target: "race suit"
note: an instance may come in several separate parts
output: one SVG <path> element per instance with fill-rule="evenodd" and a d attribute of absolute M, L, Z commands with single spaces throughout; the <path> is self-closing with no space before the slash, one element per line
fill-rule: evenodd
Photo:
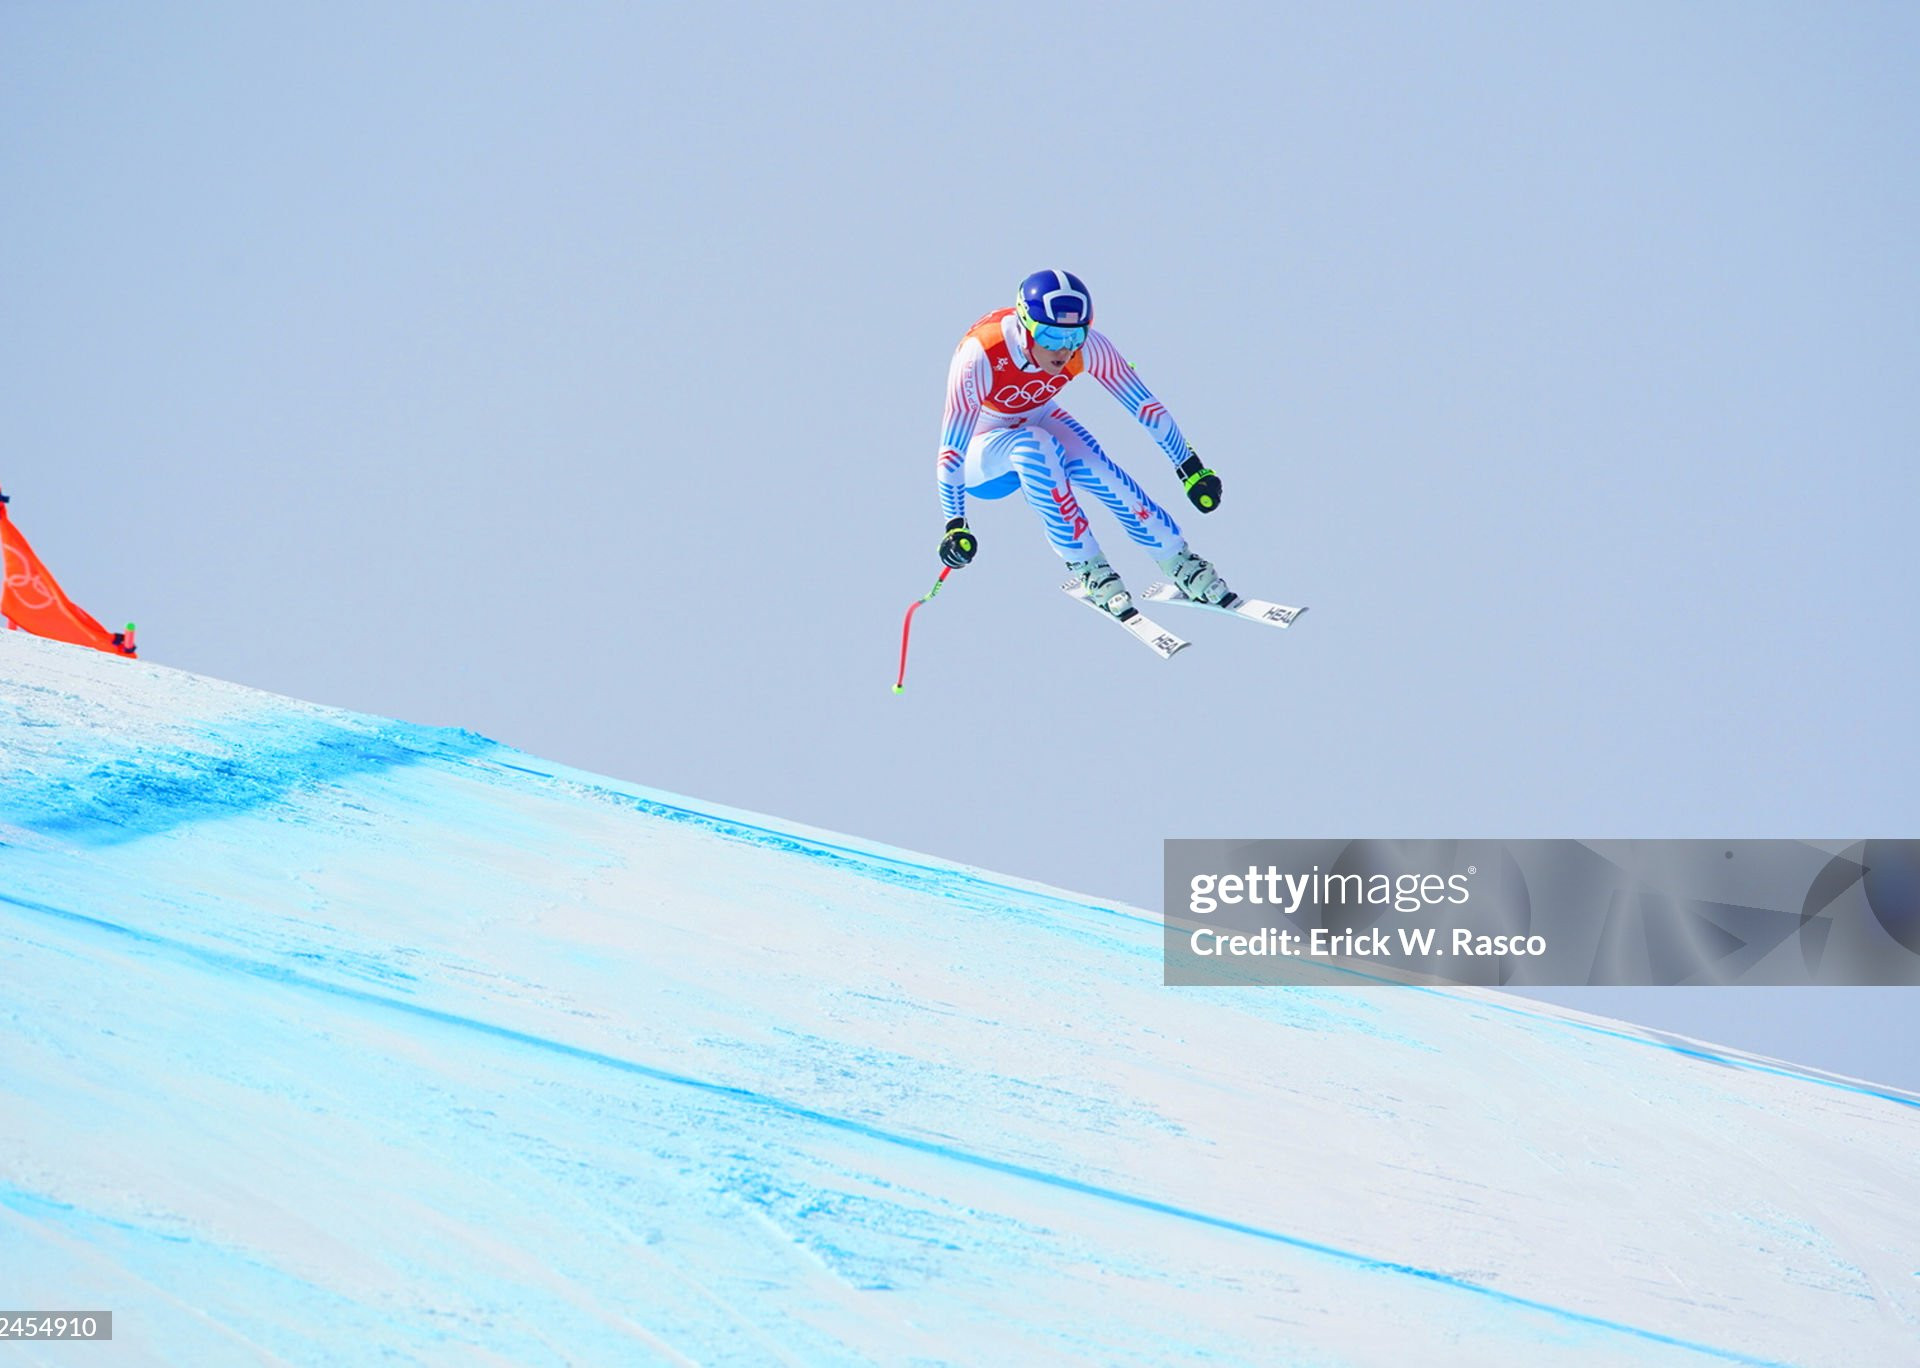
<path fill-rule="evenodd" d="M 1185 539 L 1171 516 L 1104 452 L 1092 435 L 1052 399 L 1076 374 L 1089 373 L 1150 432 L 1176 468 L 1189 454 L 1187 443 L 1165 406 L 1158 402 L 1108 338 L 1094 330 L 1060 375 L 1048 375 L 1031 359 L 1026 331 L 1009 307 L 987 315 L 972 327 L 957 349 L 949 373 L 937 475 L 944 518 L 965 517 L 967 495 L 994 500 L 1020 490 L 1041 519 L 1055 551 L 1066 561 L 1084 561 L 1102 553 L 1085 514 L 1084 495 L 1104 506 L 1134 540 L 1158 562 L 1185 549 Z"/>

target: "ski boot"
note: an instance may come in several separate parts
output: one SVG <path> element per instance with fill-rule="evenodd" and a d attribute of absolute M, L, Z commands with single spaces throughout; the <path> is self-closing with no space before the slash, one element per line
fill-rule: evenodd
<path fill-rule="evenodd" d="M 1080 578 L 1089 600 L 1118 619 L 1125 620 L 1137 611 L 1132 605 L 1131 596 L 1117 572 L 1112 568 L 1103 554 L 1097 554 L 1090 560 L 1066 563 L 1068 570 Z"/>
<path fill-rule="evenodd" d="M 1217 606 L 1230 606 L 1238 598 L 1210 562 L 1183 548 L 1179 553 L 1158 562 L 1170 581 L 1184 596 L 1198 603 Z"/>

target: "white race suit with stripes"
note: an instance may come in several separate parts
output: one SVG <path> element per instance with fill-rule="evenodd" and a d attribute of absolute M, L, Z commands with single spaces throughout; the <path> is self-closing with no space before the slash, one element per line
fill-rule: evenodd
<path fill-rule="evenodd" d="M 1187 544 L 1177 524 L 1065 409 L 1051 402 L 1011 413 L 990 401 L 1018 401 L 1023 384 L 1045 393 L 1050 378 L 1030 357 L 1025 328 L 1009 313 L 1000 325 L 1006 349 L 994 348 L 1009 374 L 997 375 L 979 338 L 969 333 L 956 352 L 949 372 L 938 477 L 944 518 L 964 517 L 967 496 L 995 500 L 1020 490 L 1042 521 L 1055 551 L 1066 561 L 1083 561 L 1101 553 L 1085 511 L 1087 496 L 1110 512 L 1129 536 L 1158 562 L 1179 552 Z M 1157 401 L 1109 339 L 1091 330 L 1080 357 L 1083 367 L 1152 434 L 1175 467 L 1190 455 L 1187 443 L 1166 407 Z"/>

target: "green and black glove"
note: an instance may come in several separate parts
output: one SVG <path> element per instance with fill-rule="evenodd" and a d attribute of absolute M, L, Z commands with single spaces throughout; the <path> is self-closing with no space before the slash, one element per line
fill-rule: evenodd
<path fill-rule="evenodd" d="M 953 568 L 963 568 L 972 561 L 977 551 L 978 544 L 974 535 L 968 528 L 964 517 L 955 517 L 947 523 L 940 545 L 940 557 L 944 564 Z"/>
<path fill-rule="evenodd" d="M 1188 498 L 1201 513 L 1211 513 L 1219 506 L 1222 495 L 1222 482 L 1214 471 L 1204 467 L 1196 452 L 1189 446 L 1189 456 L 1176 468 Z"/>

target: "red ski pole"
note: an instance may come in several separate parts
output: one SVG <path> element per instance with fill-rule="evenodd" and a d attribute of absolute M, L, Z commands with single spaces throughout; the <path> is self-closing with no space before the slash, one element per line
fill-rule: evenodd
<path fill-rule="evenodd" d="M 942 570 L 934 585 L 927 593 L 908 607 L 903 623 L 899 673 L 893 692 L 897 694 L 903 691 L 910 631 L 913 616 L 919 607 L 933 598 L 938 592 L 951 572 L 952 566 Z"/>

